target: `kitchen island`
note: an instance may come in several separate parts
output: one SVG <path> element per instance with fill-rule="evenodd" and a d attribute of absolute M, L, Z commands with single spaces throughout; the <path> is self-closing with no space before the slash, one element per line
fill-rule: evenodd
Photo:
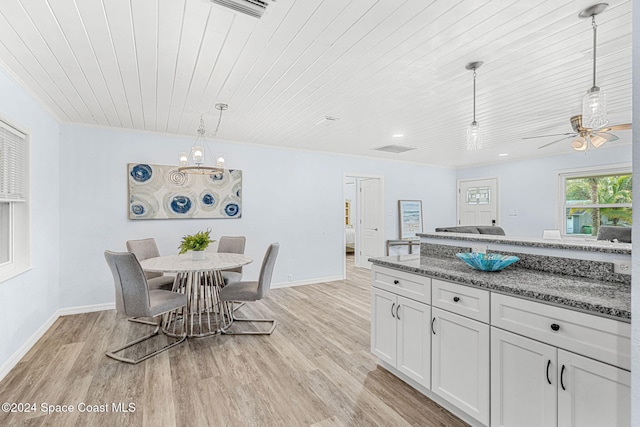
<path fill-rule="evenodd" d="M 511 242 L 504 238 L 430 233 L 422 236 L 421 254 L 372 258 L 372 302 L 371 349 L 382 366 L 472 425 L 513 425 L 552 426 L 575 425 L 630 425 L 630 276 L 621 272 L 614 262 L 625 263 L 631 247 L 599 242 Z M 474 270 L 456 257 L 455 253 L 474 249 L 520 256 L 521 260 L 502 271 L 493 273 Z"/>

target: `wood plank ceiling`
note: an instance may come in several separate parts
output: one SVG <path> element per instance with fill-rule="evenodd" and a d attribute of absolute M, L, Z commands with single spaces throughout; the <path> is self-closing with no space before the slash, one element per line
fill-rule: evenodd
<path fill-rule="evenodd" d="M 580 0 L 517 1 L 459 0 L 278 0 L 270 3 L 264 16 L 258 20 L 203 0 L 1 0 L 0 5 L 0 65 L 63 121 L 194 136 L 201 113 L 211 131 L 217 120 L 216 102 L 229 103 L 216 138 L 277 146 L 395 159 L 458 167 L 498 160 L 498 153 L 508 153 L 510 159 L 570 152 L 569 139 L 541 151 L 536 147 L 554 139 L 523 140 L 522 136 L 571 132 L 569 117 L 579 114 L 582 96 L 592 84 L 592 29 L 590 19 L 578 19 L 579 11 L 595 2 Z M 631 122 L 632 1 L 611 1 L 606 11 L 598 16 L 597 83 L 608 95 L 610 124 Z M 483 130 L 484 149 L 479 152 L 466 152 L 466 130 L 472 118 L 473 79 L 465 65 L 472 61 L 484 61 L 477 78 L 477 118 Z M 418 148 L 403 154 L 383 153 L 372 149 L 389 144 L 400 144 Z M 619 141 L 607 145 L 630 144 L 630 131 L 621 131 Z M 326 116 L 338 118 L 329 125 L 316 124 Z"/>

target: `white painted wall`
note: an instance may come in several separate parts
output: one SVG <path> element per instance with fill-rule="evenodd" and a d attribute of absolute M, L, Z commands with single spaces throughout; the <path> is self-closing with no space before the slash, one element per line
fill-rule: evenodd
<path fill-rule="evenodd" d="M 557 229 L 562 227 L 558 222 L 557 200 L 558 196 L 558 172 L 575 168 L 585 168 L 613 164 L 630 163 L 632 150 L 631 145 L 613 145 L 609 147 L 588 151 L 584 153 L 576 153 L 525 160 L 511 161 L 482 166 L 458 169 L 457 176 L 459 180 L 489 177 L 499 177 L 499 206 L 500 224 L 508 235 L 515 236 L 542 237 L 543 229 Z M 517 209 L 518 216 L 509 216 L 509 209 Z"/>
<path fill-rule="evenodd" d="M 16 277 L 0 283 L 0 359 L 0 368 L 57 312 L 59 291 L 58 271 L 59 261 L 59 205 L 58 200 L 59 178 L 59 126 L 56 120 L 49 114 L 9 77 L 0 70 L 0 116 L 17 127 L 30 133 L 31 149 L 31 179 L 30 184 L 32 248 L 32 269 Z"/>
<path fill-rule="evenodd" d="M 344 173 L 375 174 L 385 176 L 385 239 L 398 238 L 397 199 L 422 199 L 425 207 L 425 228 L 432 229 L 455 215 L 455 170 L 409 163 L 276 148 L 257 145 L 226 142 L 210 143 L 210 150 L 228 152 L 228 167 L 243 170 L 243 213 L 241 219 L 209 220 L 194 219 L 176 220 L 127 220 L 127 162 L 176 164 L 178 152 L 188 150 L 194 138 L 78 125 L 62 125 L 61 156 L 71 168 L 63 167 L 61 171 L 61 267 L 61 307 L 70 307 L 113 302 L 113 283 L 103 257 L 104 249 L 125 250 L 125 240 L 155 236 L 162 254 L 175 254 L 182 235 L 210 227 L 215 240 L 222 235 L 247 235 L 246 252 L 257 261 L 245 268 L 245 278 L 257 277 L 261 259 L 269 243 L 279 240 L 281 247 L 273 278 L 275 284 L 286 283 L 291 273 L 294 283 L 340 278 L 343 273 Z"/>

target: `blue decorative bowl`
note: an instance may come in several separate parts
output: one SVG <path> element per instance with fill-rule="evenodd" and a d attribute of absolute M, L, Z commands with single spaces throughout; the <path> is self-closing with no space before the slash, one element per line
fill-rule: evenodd
<path fill-rule="evenodd" d="M 468 252 L 466 253 L 457 253 L 456 256 L 473 268 L 477 270 L 493 272 L 500 271 L 520 259 L 516 256 L 512 256 L 497 254 L 487 254 L 475 252 Z"/>

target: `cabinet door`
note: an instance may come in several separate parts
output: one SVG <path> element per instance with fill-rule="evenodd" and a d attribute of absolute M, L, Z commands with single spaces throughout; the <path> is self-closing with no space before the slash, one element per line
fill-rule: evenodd
<path fill-rule="evenodd" d="M 538 427 L 553 427 L 557 425 L 557 351 L 555 347 L 491 327 L 491 426 Z"/>
<path fill-rule="evenodd" d="M 396 305 L 396 295 L 378 288 L 373 287 L 372 292 L 371 315 L 371 350 L 379 359 L 388 363 L 395 367 L 396 364 L 396 344 L 397 338 L 395 313 Z"/>
<path fill-rule="evenodd" d="M 398 297 L 396 312 L 398 337 L 397 346 L 397 368 L 404 373 L 422 385 L 428 388 L 430 387 L 430 374 L 431 360 L 430 353 L 431 349 L 430 342 L 430 332 L 429 328 L 431 317 L 431 313 L 430 306 L 402 297 Z"/>
<path fill-rule="evenodd" d="M 630 372 L 622 369 L 562 350 L 558 350 L 558 372 L 560 385 L 558 391 L 558 422 L 560 426 L 577 426 L 581 427 L 598 426 L 611 426 L 622 427 L 630 425 Z"/>
<path fill-rule="evenodd" d="M 432 353 L 432 391 L 487 426 L 489 422 L 489 351 L 490 347 L 489 338 L 489 326 L 485 324 L 445 311 L 432 307 L 433 318 Z"/>

